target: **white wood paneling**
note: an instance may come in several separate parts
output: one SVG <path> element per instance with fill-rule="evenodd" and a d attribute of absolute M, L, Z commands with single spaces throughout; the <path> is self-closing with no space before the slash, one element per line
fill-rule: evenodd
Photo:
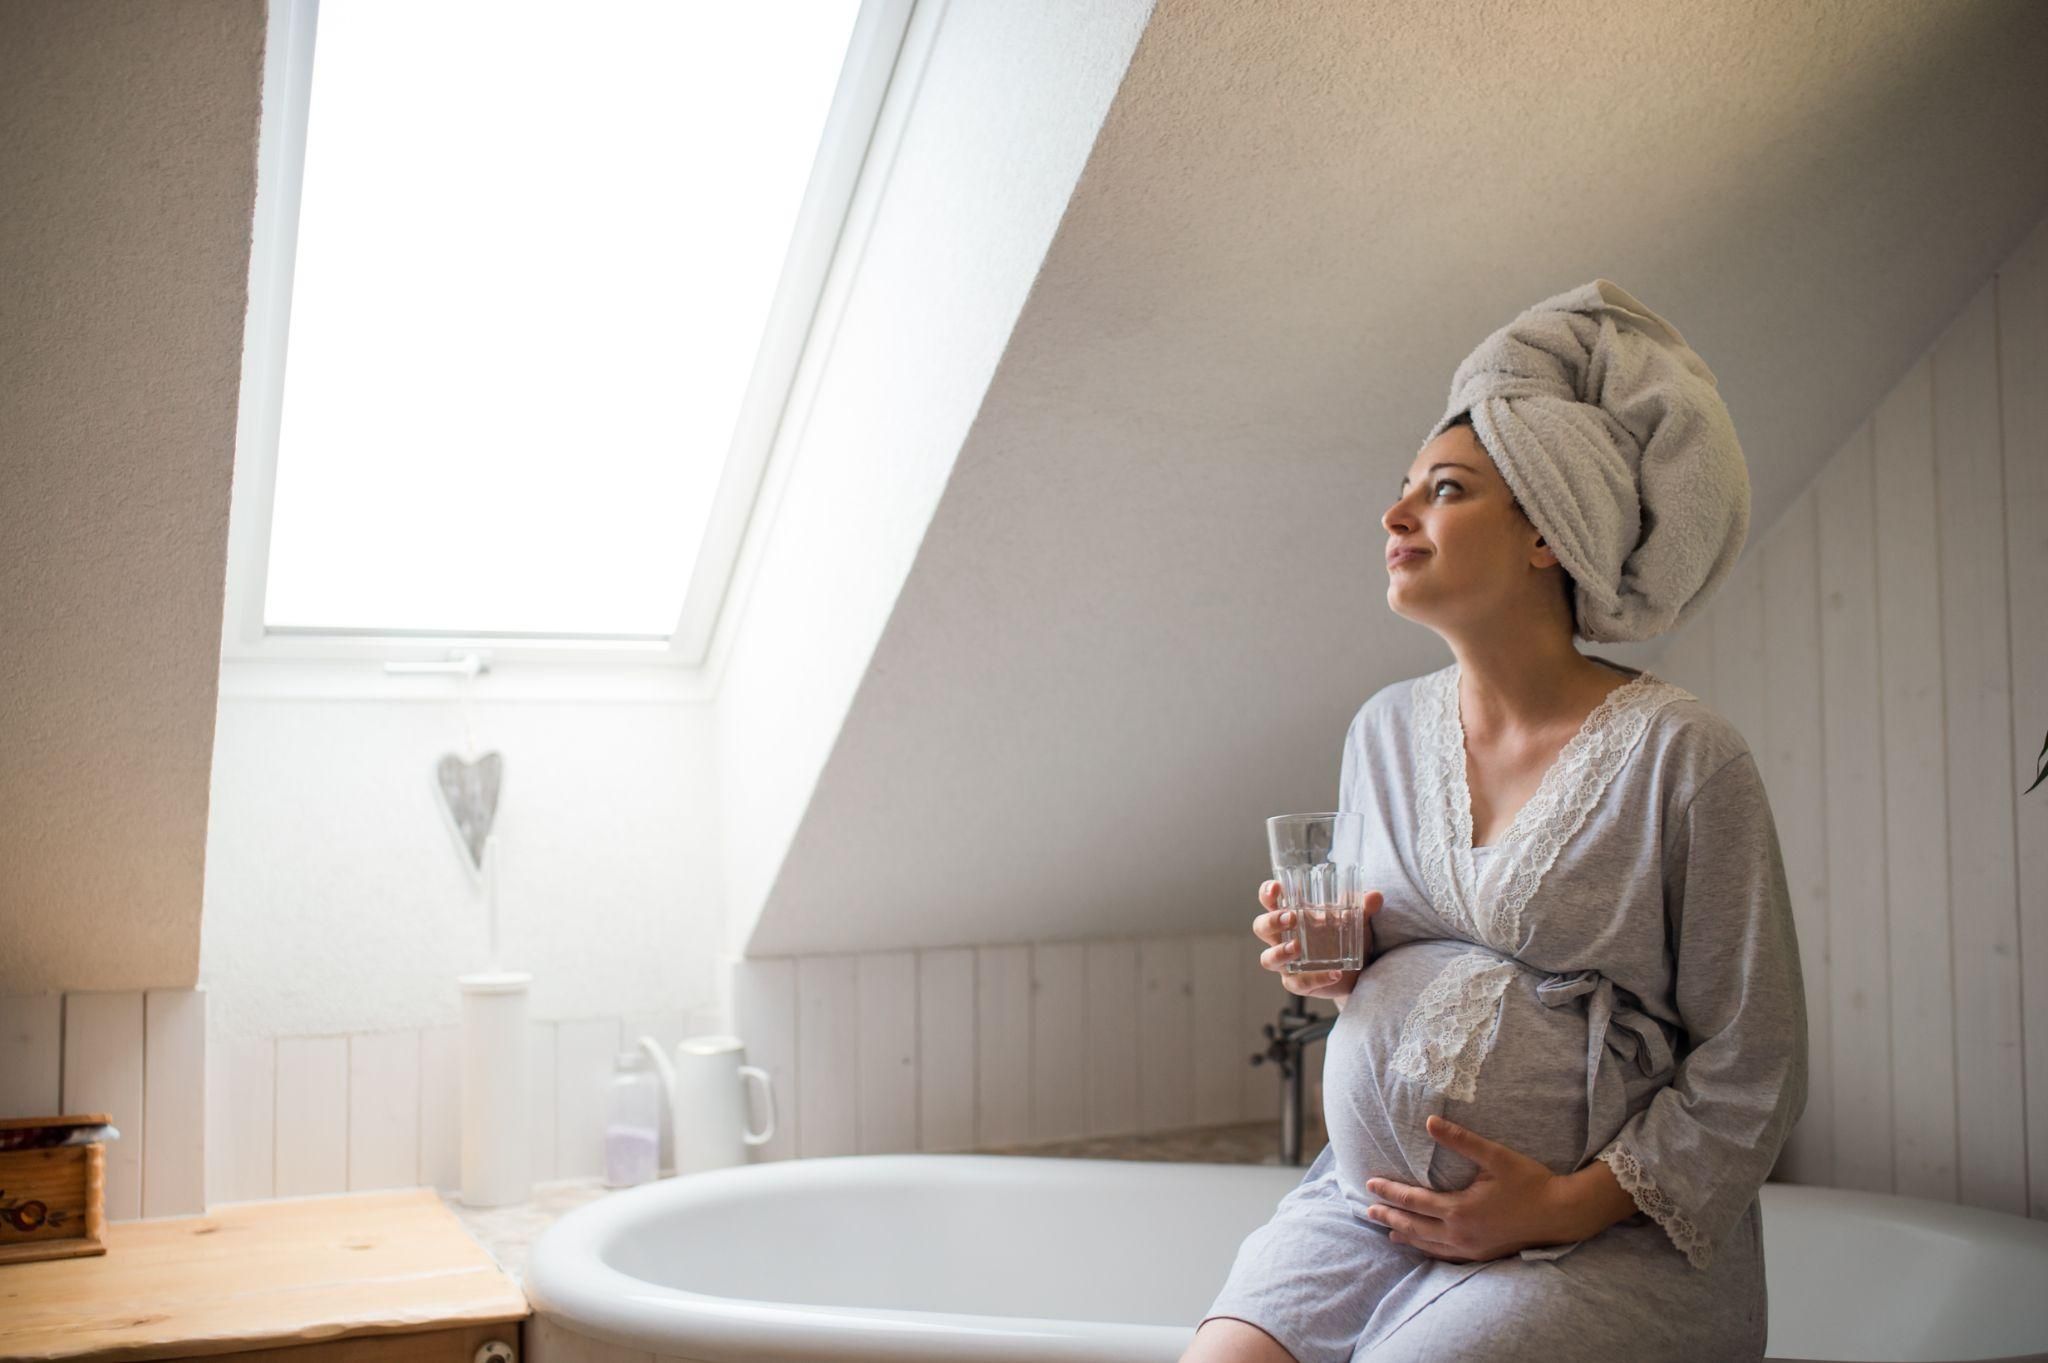
<path fill-rule="evenodd" d="M 1139 1006 L 1140 978 L 1136 941 L 1101 941 L 1086 944 L 1087 1031 L 1091 1041 L 1087 1064 L 1087 1121 L 1091 1135 L 1114 1135 L 1139 1131 Z"/>
<path fill-rule="evenodd" d="M 56 993 L 0 996 L 0 1119 L 61 1115 L 63 995 Z"/>
<path fill-rule="evenodd" d="M 1998 399 L 1996 286 L 1988 283 L 1934 349 L 1934 496 L 1938 509 L 1940 654 L 1949 853 L 1946 864 L 1954 952 L 1957 1143 L 1959 1201 L 1993 1210 L 2026 1214 L 2026 1156 L 2013 785 L 1996 777 L 2006 771 L 2013 717 L 2005 597 L 2005 537 Z"/>
<path fill-rule="evenodd" d="M 1087 944 L 1080 942 L 1034 944 L 1031 948 L 1031 1140 L 1049 1141 L 1088 1136 Z"/>
<path fill-rule="evenodd" d="M 607 1092 L 620 1044 L 621 1021 L 619 1017 L 564 1020 L 557 1022 L 555 1068 L 556 1100 L 555 1177 L 561 1179 L 600 1176 L 605 1172 L 604 1138 Z"/>
<path fill-rule="evenodd" d="M 1028 944 L 976 947 L 976 1140 L 981 1146 L 1028 1142 L 1031 1138 L 1030 1113 L 1031 1084 L 1030 951 Z"/>
<path fill-rule="evenodd" d="M 1878 406 L 1873 423 L 1873 467 L 1878 553 L 1879 663 L 1884 756 L 1884 867 L 1890 914 L 1894 1187 L 1898 1193 L 1952 1202 L 1956 1196 L 1956 1092 L 1948 905 L 1945 776 L 1941 749 L 1943 713 L 1932 453 L 1931 361 L 1924 356 Z"/>
<path fill-rule="evenodd" d="M 274 1173 L 276 1045 L 274 1038 L 211 1037 L 206 1050 L 207 1119 L 207 1205 L 265 1199 L 276 1196 Z"/>
<path fill-rule="evenodd" d="M 756 1162 L 797 1156 L 800 1120 L 797 1092 L 798 1033 L 796 964 L 794 958 L 732 961 L 732 992 L 737 1033 L 746 1046 L 746 1061 L 768 1072 L 775 1092 L 777 1116 L 773 1138 L 759 1146 L 749 1147 L 750 1159 Z"/>
<path fill-rule="evenodd" d="M 415 1029 L 351 1035 L 349 1042 L 348 1188 L 353 1191 L 417 1186 L 420 1181 L 420 1035 Z"/>
<path fill-rule="evenodd" d="M 206 1019 L 204 991 L 196 989 L 147 991 L 144 1002 L 144 1114 L 140 1136 L 143 1152 L 142 1215 L 152 1217 L 202 1214 L 205 1209 Z"/>
<path fill-rule="evenodd" d="M 1748 737 L 1765 775 L 1793 896 L 1809 1015 L 1810 1101 L 1777 1172 L 1794 1179 L 2048 1216 L 2048 789 L 2026 795 L 2048 717 L 2048 383 L 2048 221 L 2044 223 L 1883 398 L 1767 533 L 1707 609 L 1670 640 L 1655 671 L 1706 698 Z"/>
<path fill-rule="evenodd" d="M 105 1147 L 104 1210 L 110 1220 L 136 1219 L 141 1215 L 144 1138 L 144 995 L 139 992 L 67 993 L 64 1006 L 64 1044 L 60 1103 L 65 1113 L 106 1112 L 121 1135 Z"/>
<path fill-rule="evenodd" d="M 460 1026 L 447 1023 L 424 1029 L 356 1034 L 343 1037 L 217 1040 L 207 1079 L 208 1198 L 213 1202 L 418 1185 L 460 1190 Z M 604 1097 L 622 1032 L 622 1018 L 531 1022 L 532 1176 L 535 1181 L 601 1175 Z M 553 1153 L 565 1144 L 586 1172 L 559 1173 Z"/>
<path fill-rule="evenodd" d="M 1879 696 L 1873 490 L 1870 457 L 1870 428 L 1866 422 L 1823 470 L 1816 483 L 1820 572 L 1826 827 L 1834 1088 L 1834 1186 L 1892 1192 L 1892 1131 L 1889 913 L 1882 861 L 1875 855 L 1883 825 L 1883 754 Z"/>
<path fill-rule="evenodd" d="M 529 1155 L 532 1181 L 541 1182 L 557 1178 L 557 1138 L 556 1115 L 558 1098 L 556 1074 L 557 1024 L 548 1020 L 531 1020 L 530 1025 L 530 1069 L 529 1100 L 532 1112 Z M 459 1166 L 461 1117 L 459 1086 L 460 1082 L 460 1031 L 458 1027 L 457 1053 L 458 1089 L 456 1120 L 457 1161 Z"/>
<path fill-rule="evenodd" d="M 798 1155 L 805 1157 L 855 1154 L 859 1147 L 859 998 L 856 957 L 851 954 L 797 957 L 798 1028 L 796 1094 L 799 1117 Z"/>
<path fill-rule="evenodd" d="M 1828 1004 L 1829 950 L 1822 736 L 1818 564 L 1814 497 L 1810 488 L 1795 501 L 1761 546 L 1761 573 L 1769 588 L 1763 599 L 1767 705 L 1762 726 L 1752 738 L 1776 824 L 1793 908 L 1808 1022 L 1808 1099 L 1780 1160 L 1779 1174 L 1788 1181 L 1825 1184 L 1833 1177 L 1831 1029 Z"/>
<path fill-rule="evenodd" d="M 282 1197 L 334 1193 L 348 1190 L 349 1039 L 345 1036 L 279 1038 L 276 1043 L 276 1130 L 275 1173 L 276 1195 Z"/>
<path fill-rule="evenodd" d="M 918 1149 L 928 1152 L 966 1151 L 975 1145 L 975 1073 L 976 1055 L 975 964 L 973 948 L 950 948 L 918 951 L 918 990 L 919 1114 Z"/>
<path fill-rule="evenodd" d="M 420 1183 L 446 1191 L 459 1191 L 461 1184 L 461 1027 L 455 1023 L 423 1028 L 420 1035 Z"/>
<path fill-rule="evenodd" d="M 1250 915 L 1247 915 L 1240 969 L 1243 1046 L 1239 1057 L 1243 1064 L 1241 1120 L 1277 1121 L 1281 1096 L 1279 1071 L 1270 1061 L 1255 1066 L 1250 1063 L 1251 1054 L 1263 1052 L 1269 1042 L 1262 1028 L 1273 1023 L 1288 998 L 1276 972 L 1266 969 L 1258 960 L 1264 945 L 1250 930 Z"/>
<path fill-rule="evenodd" d="M 2048 717 L 2048 632 L 2042 626 L 2048 592 L 2048 379 L 2048 221 L 2043 221 L 1997 280 L 2006 593 L 2013 711 L 2009 767 L 2014 792 L 2024 792 L 2032 783 Z M 2015 837 L 2024 1043 L 2029 1213 L 2048 1218 L 2048 783 L 2016 798 Z"/>
<path fill-rule="evenodd" d="M 1743 554 L 1709 610 L 1716 664 L 1714 690 L 1708 700 L 1744 737 L 1754 749 L 1758 747 L 1766 702 L 1762 597 L 1757 547 L 1754 542 Z"/>
<path fill-rule="evenodd" d="M 1239 1045 L 1243 1022 L 1241 955 L 1257 953 L 1258 941 L 1248 932 L 1242 935 L 1207 934 L 1191 941 L 1191 1037 L 1193 1072 L 1193 1119 L 1196 1125 L 1207 1126 L 1235 1122 L 1242 1102 L 1243 1083 L 1241 1069 L 1249 1066 L 1250 1045 Z M 1323 1003 L 1325 1011 L 1335 1005 Z"/>
<path fill-rule="evenodd" d="M 918 963 L 915 952 L 866 953 L 857 958 L 859 1062 L 858 1071 L 859 1153 L 914 1152 L 917 1148 L 918 1087 L 917 1008 Z"/>
<path fill-rule="evenodd" d="M 1139 1128 L 1148 1132 L 1185 1128 L 1193 1123 L 1193 1050 L 1191 1034 L 1191 982 L 1189 942 L 1186 938 L 1147 937 L 1139 941 Z"/>

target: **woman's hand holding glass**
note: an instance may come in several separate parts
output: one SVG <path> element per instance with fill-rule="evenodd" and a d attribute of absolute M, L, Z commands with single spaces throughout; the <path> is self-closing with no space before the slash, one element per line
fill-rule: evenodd
<path fill-rule="evenodd" d="M 1260 955 L 1260 965 L 1279 974 L 1286 990 L 1307 997 L 1330 998 L 1341 1002 L 1348 997 L 1362 970 L 1290 973 L 1286 966 L 1299 954 L 1294 928 L 1295 911 L 1281 908 L 1281 882 L 1269 879 L 1262 884 L 1258 897 L 1264 911 L 1253 918 L 1253 933 L 1268 946 Z M 1383 896 L 1377 891 L 1369 891 L 1364 898 L 1364 956 L 1369 965 L 1373 954 L 1371 917 L 1382 906 Z"/>

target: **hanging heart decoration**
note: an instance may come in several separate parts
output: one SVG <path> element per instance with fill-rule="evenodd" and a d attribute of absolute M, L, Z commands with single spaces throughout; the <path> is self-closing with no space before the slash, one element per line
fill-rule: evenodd
<path fill-rule="evenodd" d="M 503 764 L 502 754 L 494 751 L 468 762 L 456 754 L 447 754 L 440 759 L 436 770 L 437 786 L 446 809 L 475 870 L 481 871 L 486 841 L 495 819 L 502 782 Z"/>

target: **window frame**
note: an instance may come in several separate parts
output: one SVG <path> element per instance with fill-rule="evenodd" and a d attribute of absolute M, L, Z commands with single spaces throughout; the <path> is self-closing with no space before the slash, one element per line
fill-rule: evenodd
<path fill-rule="evenodd" d="M 401 663 L 409 669 L 474 653 L 494 667 L 507 662 L 581 670 L 612 695 L 620 673 L 663 675 L 678 681 L 698 680 L 707 668 L 772 454 L 803 422 L 792 419 L 798 371 L 813 337 L 830 334 L 847 290 L 826 288 L 833 269 L 855 266 L 905 123 L 901 101 L 885 121 L 884 102 L 896 87 L 914 95 L 916 70 L 897 80 L 898 69 L 923 66 L 933 25 L 925 22 L 915 44 L 907 40 L 918 0 L 861 0 L 828 113 L 676 624 L 668 641 L 560 636 L 270 628 L 264 622 L 283 390 L 319 0 L 271 0 L 265 58 L 222 636 L 223 671 L 240 664 L 247 675 L 233 690 L 257 694 L 272 688 L 258 678 L 284 664 L 343 663 L 360 675 L 364 664 Z M 304 666 L 285 669 L 302 678 Z"/>

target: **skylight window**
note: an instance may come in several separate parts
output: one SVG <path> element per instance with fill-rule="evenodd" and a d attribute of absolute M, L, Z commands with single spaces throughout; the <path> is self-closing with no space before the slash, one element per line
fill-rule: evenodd
<path fill-rule="evenodd" d="M 351 0 L 315 7 L 301 0 L 298 20 L 312 29 L 309 94 L 284 156 L 297 158 L 296 230 L 282 243 L 274 385 L 275 458 L 260 614 L 264 634 L 668 641 L 676 632 L 817 166 L 861 0 L 716 6 L 632 0 L 573 5 L 516 0 Z"/>

